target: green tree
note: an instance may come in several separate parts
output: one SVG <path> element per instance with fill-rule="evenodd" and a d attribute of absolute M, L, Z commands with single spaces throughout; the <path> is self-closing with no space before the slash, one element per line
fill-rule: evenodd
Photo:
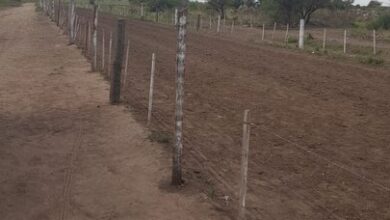
<path fill-rule="evenodd" d="M 368 7 L 378 7 L 382 6 L 382 3 L 376 0 L 371 0 L 367 6 Z"/>

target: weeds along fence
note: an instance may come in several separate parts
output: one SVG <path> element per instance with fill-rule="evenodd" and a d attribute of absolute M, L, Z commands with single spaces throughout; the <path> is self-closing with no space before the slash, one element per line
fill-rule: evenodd
<path fill-rule="evenodd" d="M 260 78 L 251 72 L 255 69 L 262 68 L 253 63 L 245 63 L 244 57 L 235 63 L 235 58 L 224 55 L 226 45 L 229 41 L 203 34 L 195 34 L 196 28 L 192 28 L 186 82 L 183 165 L 185 180 L 201 188 L 205 197 L 230 214 L 235 217 L 250 219 L 305 219 L 344 219 L 351 218 L 376 219 L 385 219 L 387 206 L 382 204 L 390 204 L 389 189 L 384 179 L 374 176 L 385 176 L 386 170 L 367 172 L 353 168 L 354 161 L 345 155 L 356 148 L 340 149 L 332 149 L 334 134 L 325 123 L 315 123 L 315 130 L 327 131 L 326 140 L 316 138 L 315 135 L 306 135 L 305 121 L 309 115 L 305 115 L 288 105 L 296 106 L 296 101 L 285 104 L 280 97 L 293 92 L 282 88 L 278 90 L 268 85 L 267 77 Z M 119 49 L 123 51 L 122 70 L 121 99 L 130 104 L 130 108 L 139 121 L 149 124 L 152 140 L 166 143 L 171 147 L 174 127 L 176 36 L 174 27 L 170 24 L 166 25 L 132 19 L 127 19 L 123 44 Z M 118 18 L 123 18 L 100 10 L 98 14 L 97 37 L 96 70 L 102 73 L 107 79 L 112 80 L 114 58 L 117 53 L 117 32 Z M 91 8 L 76 8 L 75 28 L 76 34 L 75 43 L 90 61 L 94 61 L 92 26 L 93 14 Z M 46 8 L 45 12 L 69 35 L 68 5 L 53 4 L 54 10 Z M 275 25 L 274 41 L 286 39 L 282 31 L 284 27 Z M 258 56 L 257 48 L 243 45 L 247 57 Z M 242 28 L 261 40 L 262 29 L 250 28 Z M 150 103 L 150 85 L 154 85 L 153 102 L 151 115 L 148 115 Z M 226 25 L 220 29 L 219 36 L 231 37 Z M 273 27 L 265 30 L 264 40 L 268 40 Z M 259 56 L 271 65 L 278 65 L 270 58 Z M 243 70 L 237 75 L 235 65 L 241 66 Z M 330 147 L 319 150 L 315 148 L 323 144 Z M 247 107 L 246 116 L 243 122 L 242 113 Z M 207 25 L 203 25 L 201 31 L 207 32 Z M 295 37 L 294 29 L 290 29 L 291 36 Z M 294 120 L 294 115 L 300 115 L 299 120 Z M 239 29 L 233 29 L 233 33 L 239 33 Z M 215 66 L 222 63 L 228 67 Z M 304 78 L 299 71 L 296 76 Z M 354 142 L 353 137 L 345 141 Z M 335 132 L 343 133 L 338 127 Z M 152 75 L 152 65 L 156 69 Z M 153 74 L 154 83 L 150 83 Z M 261 96 L 261 104 L 257 101 Z M 210 31 L 213 36 L 218 34 Z"/>

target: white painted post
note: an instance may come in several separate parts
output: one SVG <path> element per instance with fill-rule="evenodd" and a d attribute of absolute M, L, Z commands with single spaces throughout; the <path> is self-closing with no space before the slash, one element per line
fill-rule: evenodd
<path fill-rule="evenodd" d="M 101 60 L 102 66 L 102 72 L 106 71 L 105 70 L 105 31 L 106 30 L 102 29 L 102 62 Z"/>
<path fill-rule="evenodd" d="M 344 54 L 346 54 L 347 50 L 347 31 L 345 28 L 344 33 Z"/>
<path fill-rule="evenodd" d="M 150 126 L 152 113 L 153 94 L 154 81 L 155 69 L 155 53 L 153 53 L 152 56 L 151 72 L 150 81 L 149 99 L 148 110 L 147 122 L 147 126 Z"/>
<path fill-rule="evenodd" d="M 217 33 L 221 32 L 220 31 L 220 29 L 221 17 L 219 14 L 217 24 Z"/>
<path fill-rule="evenodd" d="M 375 56 L 377 52 L 376 49 L 376 31 L 374 28 L 373 33 L 373 53 Z"/>
<path fill-rule="evenodd" d="M 175 18 L 174 24 L 176 27 L 178 20 L 178 10 L 176 7 L 175 9 L 174 20 Z"/>
<path fill-rule="evenodd" d="M 209 16 L 209 28 L 211 31 L 212 27 L 212 18 L 213 17 Z"/>
<path fill-rule="evenodd" d="M 299 38 L 299 47 L 300 49 L 304 49 L 304 38 L 305 32 L 304 34 L 305 30 L 305 21 L 304 19 L 300 19 L 300 23 Z"/>
<path fill-rule="evenodd" d="M 264 41 L 265 37 L 265 25 L 263 22 L 262 29 L 262 41 Z"/>
<path fill-rule="evenodd" d="M 323 35 L 323 49 L 325 52 L 326 48 L 327 34 L 327 30 L 328 29 L 324 28 Z"/>
<path fill-rule="evenodd" d="M 93 19 L 94 17 L 93 24 L 93 36 L 92 40 L 93 44 L 93 61 L 92 70 L 95 71 L 96 71 L 97 65 L 97 36 L 98 18 L 98 6 L 95 2 L 93 13 L 94 11 Z"/>
<path fill-rule="evenodd" d="M 111 69 L 112 55 L 112 32 L 110 32 L 109 47 L 108 62 L 108 75 L 110 78 L 111 74 L 111 71 L 112 67 Z"/>
<path fill-rule="evenodd" d="M 126 83 L 128 75 L 128 70 L 129 54 L 130 45 L 130 41 L 128 38 L 126 51 L 125 66 L 125 74 L 123 82 L 123 88 L 126 84 Z"/>
<path fill-rule="evenodd" d="M 249 110 L 245 110 L 244 113 L 243 127 L 242 146 L 242 150 L 241 171 L 241 175 L 239 201 L 239 209 L 238 220 L 244 220 L 245 218 L 246 195 L 247 193 L 247 185 L 248 163 L 249 151 L 250 133 L 249 114 Z"/>
<path fill-rule="evenodd" d="M 286 29 L 285 40 L 285 44 L 288 45 L 289 33 L 289 24 L 287 24 Z"/>

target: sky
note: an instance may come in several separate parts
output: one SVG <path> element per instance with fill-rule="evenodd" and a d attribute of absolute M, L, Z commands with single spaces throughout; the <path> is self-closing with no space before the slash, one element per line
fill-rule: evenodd
<path fill-rule="evenodd" d="M 363 5 L 367 5 L 370 1 L 371 0 L 355 0 L 354 3 L 355 4 L 359 4 L 363 6 Z M 390 6 L 390 0 L 378 0 L 384 4 L 382 5 Z"/>

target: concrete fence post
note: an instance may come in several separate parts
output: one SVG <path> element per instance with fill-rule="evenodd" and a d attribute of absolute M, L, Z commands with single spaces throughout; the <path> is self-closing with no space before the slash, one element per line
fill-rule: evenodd
<path fill-rule="evenodd" d="M 153 97 L 154 78 L 155 72 L 155 53 L 153 53 L 152 56 L 151 72 L 150 79 L 149 97 L 148 109 L 147 122 L 147 126 L 150 126 L 152 113 Z"/>
<path fill-rule="evenodd" d="M 304 19 L 300 19 L 300 23 L 299 36 L 299 47 L 300 49 L 304 49 L 304 44 L 305 28 L 305 21 Z"/>

